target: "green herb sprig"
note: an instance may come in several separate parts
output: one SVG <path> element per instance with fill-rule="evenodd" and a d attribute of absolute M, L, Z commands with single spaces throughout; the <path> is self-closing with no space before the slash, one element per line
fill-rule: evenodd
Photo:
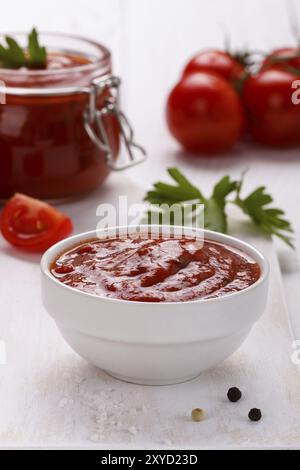
<path fill-rule="evenodd" d="M 153 189 L 146 193 L 144 200 L 154 205 L 166 204 L 167 206 L 171 206 L 176 203 L 183 204 L 190 201 L 197 202 L 204 205 L 204 220 L 205 228 L 219 232 L 227 233 L 228 229 L 228 225 L 226 209 L 227 204 L 230 203 L 240 208 L 254 223 L 264 234 L 278 236 L 293 249 L 293 240 L 291 235 L 293 231 L 291 224 L 284 217 L 284 211 L 270 206 L 273 201 L 273 199 L 264 186 L 259 187 L 252 192 L 247 197 L 242 198 L 241 193 L 244 180 L 244 173 L 238 181 L 233 180 L 227 175 L 220 179 L 214 187 L 210 197 L 205 197 L 200 189 L 195 186 L 176 168 L 169 168 L 168 173 L 176 184 L 169 184 L 161 182 L 154 183 Z"/>
<path fill-rule="evenodd" d="M 28 36 L 28 44 L 27 49 L 23 49 L 17 42 L 15 39 L 9 36 L 5 36 L 6 46 L 0 44 L 0 61 L 1 67 L 12 69 L 18 69 L 24 67 L 31 69 L 42 69 L 46 68 L 47 60 L 47 53 L 46 48 L 40 45 L 37 31 L 34 27 Z"/>

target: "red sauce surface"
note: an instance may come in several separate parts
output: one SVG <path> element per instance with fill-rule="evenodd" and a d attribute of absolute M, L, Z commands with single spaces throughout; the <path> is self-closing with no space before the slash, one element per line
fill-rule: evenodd
<path fill-rule="evenodd" d="M 29 96 L 24 93 L 17 95 L 8 91 L 6 95 L 6 105 L 0 105 L 0 146 L 1 150 L 0 169 L 0 199 L 7 198 L 18 192 L 42 199 L 55 199 L 79 195 L 93 189 L 102 183 L 109 173 L 104 153 L 98 149 L 88 136 L 83 124 L 83 114 L 89 101 L 88 95 L 84 93 L 46 96 L 42 95 Z M 7 87 L 31 89 L 36 88 L 43 92 L 50 88 L 74 87 L 89 86 L 92 80 L 103 73 L 100 69 L 85 67 L 91 63 L 86 57 L 73 55 L 53 53 L 48 56 L 47 70 L 30 71 L 26 69 L 12 70 L 0 70 L 0 79 L 4 81 Z M 115 157 L 118 153 L 119 143 L 119 127 L 114 117 L 107 116 L 105 123 Z M 98 101 L 98 109 L 102 107 L 107 96 L 101 96 Z M 108 64 L 107 73 L 111 71 Z"/>
<path fill-rule="evenodd" d="M 87 58 L 81 56 L 61 54 L 62 53 L 49 53 L 47 59 L 47 70 L 56 70 L 70 68 L 91 63 Z"/>
<path fill-rule="evenodd" d="M 4 68 L 7 72 L 11 71 L 11 74 L 8 75 L 7 86 L 15 86 L 17 83 L 23 86 L 30 84 L 30 80 L 29 75 L 26 75 L 26 72 L 30 72 L 39 71 L 42 73 L 46 71 L 50 71 L 54 70 L 61 71 L 65 69 L 91 64 L 91 61 L 87 58 L 83 56 L 72 54 L 67 54 L 56 52 L 48 52 L 47 56 L 47 60 L 46 67 L 42 69 L 30 69 L 26 67 L 22 67 L 18 69 L 8 69 Z M 40 85 L 41 81 L 38 76 L 33 74 L 33 78 L 31 80 L 33 86 Z M 58 77 L 54 78 L 53 82 L 54 84 Z M 2 65 L 0 61 L 0 68 L 2 68 Z"/>
<path fill-rule="evenodd" d="M 175 302 L 218 297 L 247 288 L 258 280 L 260 276 L 260 266 L 247 255 L 228 246 L 213 241 L 207 240 L 203 243 L 198 240 L 187 238 L 170 238 L 160 237 L 152 239 L 139 236 L 102 240 L 90 240 L 64 253 L 58 257 L 50 268 L 52 273 L 60 282 L 79 290 L 104 297 L 134 301 L 159 302 Z"/>

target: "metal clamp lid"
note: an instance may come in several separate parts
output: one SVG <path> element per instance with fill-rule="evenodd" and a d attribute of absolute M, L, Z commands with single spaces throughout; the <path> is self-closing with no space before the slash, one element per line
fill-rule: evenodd
<path fill-rule="evenodd" d="M 112 75 L 100 78 L 93 81 L 90 96 L 90 102 L 84 113 L 84 126 L 89 136 L 94 143 L 104 153 L 109 168 L 115 171 L 120 171 L 143 162 L 146 158 L 146 153 L 143 147 L 137 144 L 134 140 L 134 132 L 128 120 L 124 114 L 120 109 L 119 104 L 119 89 L 121 81 L 118 77 Z M 109 115 L 113 115 L 117 120 L 120 130 L 120 134 L 123 139 L 127 153 L 127 162 L 120 164 L 116 164 L 113 152 L 105 126 L 104 118 Z M 97 98 L 107 90 L 111 91 L 109 97 L 105 100 L 105 104 L 99 110 L 97 107 Z"/>

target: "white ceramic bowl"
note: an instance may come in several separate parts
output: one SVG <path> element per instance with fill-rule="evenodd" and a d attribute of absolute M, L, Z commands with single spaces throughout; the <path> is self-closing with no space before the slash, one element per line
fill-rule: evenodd
<path fill-rule="evenodd" d="M 94 231 L 74 236 L 60 242 L 49 249 L 44 255 L 41 262 L 42 274 L 42 296 L 45 307 L 56 323 L 67 343 L 83 358 L 117 378 L 130 382 L 148 385 L 163 385 L 184 382 L 197 376 L 203 371 L 218 364 L 239 348 L 255 323 L 264 312 L 267 297 L 269 270 L 268 263 L 263 255 L 253 247 L 243 241 L 218 233 L 197 229 L 185 229 L 186 235 L 194 235 L 223 243 L 243 251 L 256 260 L 261 267 L 261 275 L 258 281 L 244 290 L 217 298 L 174 303 L 135 302 L 101 297 L 79 291 L 60 282 L 50 273 L 49 266 L 59 254 L 79 243 L 92 238 L 110 235 L 112 228 L 101 231 Z"/>

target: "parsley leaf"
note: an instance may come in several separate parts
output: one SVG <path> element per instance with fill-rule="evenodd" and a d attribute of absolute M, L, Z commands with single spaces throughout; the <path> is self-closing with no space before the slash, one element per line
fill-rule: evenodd
<path fill-rule="evenodd" d="M 264 232 L 269 235 L 274 235 L 280 238 L 291 247 L 294 248 L 291 235 L 293 231 L 291 224 L 284 217 L 284 211 L 280 209 L 268 206 L 273 202 L 272 196 L 267 193 L 265 186 L 261 186 L 254 190 L 249 196 L 244 199 L 242 199 L 240 195 L 243 179 L 242 179 L 239 185 L 236 198 L 234 202 L 237 206 L 241 208 L 243 212 L 251 218 L 255 224 L 257 226 Z"/>
<path fill-rule="evenodd" d="M 28 46 L 29 58 L 30 68 L 41 69 L 41 68 L 45 68 L 47 60 L 47 57 L 46 48 L 40 46 L 38 38 L 38 34 L 35 28 L 34 27 L 28 37 Z"/>
<path fill-rule="evenodd" d="M 191 184 L 187 178 L 176 168 L 169 168 L 168 171 L 169 174 L 176 184 L 169 184 L 158 182 L 153 185 L 153 190 L 147 192 L 144 200 L 150 203 L 152 206 L 142 220 L 145 223 L 149 223 L 153 222 L 162 224 L 166 219 L 171 225 L 178 224 L 178 220 L 175 220 L 174 212 L 167 210 L 175 204 L 182 206 L 181 217 L 181 224 L 184 223 L 185 217 L 188 217 L 190 221 L 194 220 L 197 214 L 197 208 L 196 204 L 205 204 L 205 199 L 200 190 Z M 186 203 L 190 203 L 187 211 Z M 155 213 L 157 217 L 153 217 Z M 159 208 L 154 206 L 159 205 Z"/>
<path fill-rule="evenodd" d="M 145 201 L 158 205 L 166 204 L 170 206 L 177 203 L 183 204 L 190 201 L 204 205 L 204 213 L 205 227 L 211 230 L 223 232 L 227 232 L 227 219 L 225 211 L 226 197 L 237 188 L 237 182 L 231 181 L 229 176 L 226 176 L 217 183 L 210 198 L 205 198 L 200 190 L 191 184 L 187 178 L 176 168 L 169 168 L 168 173 L 177 184 L 173 185 L 160 182 L 154 183 L 154 189 L 150 191 L 146 194 Z"/>
<path fill-rule="evenodd" d="M 148 192 L 143 200 L 150 202 L 152 204 L 161 204 L 165 203 L 169 205 L 177 203 L 181 203 L 194 200 L 198 200 L 204 204 L 204 198 L 202 194 L 199 189 L 192 185 L 184 175 L 176 168 L 169 168 L 168 173 L 177 184 L 173 185 L 160 182 L 154 183 L 154 189 Z"/>
<path fill-rule="evenodd" d="M 215 186 L 211 197 L 205 201 L 205 207 L 204 218 L 205 228 L 215 231 L 227 233 L 227 216 L 225 211 L 226 201 L 226 197 L 231 193 L 237 189 L 238 182 L 234 181 L 231 181 L 229 176 L 224 176 Z"/>
<path fill-rule="evenodd" d="M 224 176 L 213 188 L 212 195 L 207 199 L 200 190 L 195 186 L 176 168 L 171 168 L 167 171 L 176 184 L 169 184 L 161 182 L 154 183 L 152 191 L 147 192 L 144 200 L 154 205 L 162 205 L 160 211 L 161 217 L 166 212 L 165 207 L 178 203 L 183 205 L 188 202 L 192 202 L 191 209 L 191 215 L 193 220 L 193 213 L 196 209 L 195 204 L 204 204 L 204 222 L 205 228 L 216 231 L 226 233 L 228 229 L 226 209 L 226 203 L 233 203 L 239 207 L 263 232 L 269 235 L 274 235 L 280 238 L 291 247 L 293 247 L 291 234 L 293 231 L 291 224 L 284 217 L 284 211 L 270 206 L 274 199 L 267 192 L 264 186 L 259 187 L 252 192 L 249 196 L 244 199 L 241 198 L 241 191 L 244 178 L 244 173 L 239 181 L 231 180 L 230 176 Z M 152 220 L 149 216 L 151 212 L 151 207 L 148 216 L 148 221 Z M 232 194 L 234 195 L 234 199 L 227 197 Z M 173 221 L 171 213 L 171 224 Z"/>
<path fill-rule="evenodd" d="M 2 65 L 8 68 L 16 69 L 21 67 L 26 66 L 26 58 L 25 54 L 23 50 L 14 39 L 9 36 L 6 36 L 5 39 L 7 46 L 6 48 L 0 44 L 0 61 Z"/>
<path fill-rule="evenodd" d="M 1 66 L 6 68 L 17 69 L 22 67 L 26 67 L 30 69 L 42 69 L 46 67 L 47 59 L 47 55 L 46 48 L 39 45 L 38 34 L 34 27 L 28 36 L 28 50 L 24 50 L 13 37 L 7 36 L 5 38 L 6 46 L 0 44 L 0 62 Z"/>

